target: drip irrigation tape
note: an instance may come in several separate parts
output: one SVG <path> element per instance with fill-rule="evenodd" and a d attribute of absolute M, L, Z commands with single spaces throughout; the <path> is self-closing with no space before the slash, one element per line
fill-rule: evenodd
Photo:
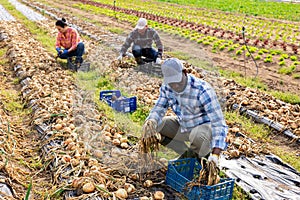
<path fill-rule="evenodd" d="M 235 110 L 237 110 L 238 109 L 241 114 L 246 114 L 246 115 L 251 117 L 257 121 L 257 122 L 262 123 L 269 126 L 291 138 L 296 140 L 298 142 L 300 142 L 300 141 L 299 137 L 295 135 L 283 125 L 270 119 L 266 117 L 260 116 L 257 112 L 250 110 L 245 109 L 247 108 L 242 107 L 237 104 L 235 104 L 231 107 Z"/>

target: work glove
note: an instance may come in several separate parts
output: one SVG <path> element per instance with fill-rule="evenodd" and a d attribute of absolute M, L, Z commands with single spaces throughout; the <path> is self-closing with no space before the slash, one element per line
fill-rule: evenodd
<path fill-rule="evenodd" d="M 121 53 L 117 58 L 117 60 L 121 62 L 123 58 L 123 55 Z"/>
<path fill-rule="evenodd" d="M 60 47 L 56 47 L 57 54 L 58 53 L 60 53 L 61 49 Z"/>
<path fill-rule="evenodd" d="M 155 64 L 156 63 L 157 64 L 161 64 L 162 61 L 161 58 L 157 57 Z"/>
<path fill-rule="evenodd" d="M 211 161 L 212 161 L 217 165 L 215 166 L 219 166 L 219 158 L 220 156 L 216 154 L 210 154 L 210 156 L 208 158 L 209 163 Z"/>
<path fill-rule="evenodd" d="M 128 56 L 130 58 L 134 58 L 134 55 L 132 53 L 126 52 L 126 56 Z"/>
<path fill-rule="evenodd" d="M 146 120 L 142 128 L 143 132 L 143 138 L 148 138 L 153 137 L 155 136 L 160 142 L 161 138 L 160 134 L 157 134 L 156 128 L 157 130 L 157 124 L 156 120 L 152 119 L 147 119 L 149 120 Z"/>
<path fill-rule="evenodd" d="M 68 54 L 68 50 L 66 49 L 64 49 L 63 52 L 63 54 Z"/>

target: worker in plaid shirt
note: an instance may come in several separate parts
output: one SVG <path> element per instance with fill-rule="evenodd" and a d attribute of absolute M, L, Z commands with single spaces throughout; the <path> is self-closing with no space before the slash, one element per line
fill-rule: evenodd
<path fill-rule="evenodd" d="M 147 20 L 144 18 L 140 18 L 138 21 L 136 26 L 134 30 L 130 33 L 122 47 L 120 51 L 120 54 L 118 58 L 117 58 L 120 62 L 125 55 L 126 57 L 126 52 L 127 50 L 131 45 L 133 42 L 132 51 L 134 57 L 138 65 L 143 64 L 146 62 L 153 62 L 153 61 L 160 65 L 163 51 L 163 46 L 159 35 L 156 30 L 152 29 L 154 28 L 149 28 L 147 24 Z M 158 50 L 154 49 L 152 46 L 153 40 Z M 141 58 L 145 56 L 145 59 Z"/>
<path fill-rule="evenodd" d="M 78 68 L 79 67 L 83 61 L 82 54 L 83 56 L 84 50 L 84 44 L 81 40 L 79 34 L 76 29 L 73 28 L 68 26 L 65 19 L 63 17 L 61 20 L 57 20 L 55 25 L 56 25 L 57 30 L 59 31 L 56 40 L 56 50 L 58 54 L 58 57 L 62 59 L 66 59 L 69 57 L 76 56 L 76 58 L 75 62 Z"/>
<path fill-rule="evenodd" d="M 160 133 L 162 137 L 161 143 L 177 152 L 182 158 L 193 157 L 199 158 L 204 157 L 208 158 L 209 161 L 213 160 L 218 166 L 219 162 L 219 154 L 228 146 L 225 140 L 228 130 L 221 108 L 214 90 L 208 83 L 189 74 L 187 74 L 185 69 L 183 69 L 183 64 L 177 58 L 169 58 L 161 65 L 164 81 L 160 89 L 160 95 L 154 107 L 151 111 L 144 124 L 144 126 L 152 126 L 156 127 L 156 131 Z M 170 107 L 177 116 L 165 116 L 166 111 Z M 190 147 L 184 142 L 189 141 L 190 143 Z"/>

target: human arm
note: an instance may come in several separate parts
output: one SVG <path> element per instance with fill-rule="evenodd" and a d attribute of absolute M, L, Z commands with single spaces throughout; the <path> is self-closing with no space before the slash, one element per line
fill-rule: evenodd
<path fill-rule="evenodd" d="M 67 52 L 64 51 L 64 53 L 66 53 L 73 51 L 77 48 L 77 46 L 80 41 L 79 33 L 78 33 L 76 29 L 70 28 L 70 34 L 71 46 L 67 51 Z"/>
<path fill-rule="evenodd" d="M 134 37 L 134 32 L 131 32 L 126 39 L 124 43 L 121 48 L 120 52 L 120 56 L 121 55 L 124 57 L 125 56 L 128 49 L 131 45 L 133 41 L 135 36 Z"/>
<path fill-rule="evenodd" d="M 221 151 L 227 148 L 227 144 L 225 140 L 227 135 L 228 129 L 221 108 L 214 90 L 208 83 L 206 83 L 202 92 L 199 97 L 200 101 L 203 106 L 205 112 L 210 121 L 212 130 L 212 139 L 211 144 L 212 150 L 212 154 L 220 155 Z"/>
<path fill-rule="evenodd" d="M 62 41 L 61 34 L 62 33 L 58 33 L 56 39 L 55 47 L 58 54 L 62 53 L 61 50 L 62 52 L 61 46 L 62 48 L 61 39 Z"/>
<path fill-rule="evenodd" d="M 152 119 L 156 121 L 158 125 L 161 123 L 163 117 L 164 117 L 167 110 L 169 106 L 168 100 L 168 96 L 169 92 L 165 86 L 161 86 L 160 88 L 160 92 L 159 97 L 154 106 L 151 110 L 149 116 L 147 117 L 147 121 L 148 119 Z"/>
<path fill-rule="evenodd" d="M 163 52 L 163 46 L 159 35 L 156 30 L 153 36 L 154 41 L 158 50 L 158 58 L 160 58 L 161 60 Z"/>

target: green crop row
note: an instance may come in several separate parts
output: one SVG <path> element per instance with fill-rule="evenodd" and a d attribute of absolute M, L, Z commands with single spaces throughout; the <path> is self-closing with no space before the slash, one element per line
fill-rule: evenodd
<path fill-rule="evenodd" d="M 163 3 L 158 4 L 153 1 L 142 2 L 138 1 L 129 0 L 127 1 L 118 2 L 114 5 L 127 9 L 133 9 L 154 15 L 186 21 L 211 27 L 217 29 L 221 29 L 232 32 L 236 34 L 241 34 L 242 30 L 242 27 L 246 27 L 246 33 L 248 38 L 269 39 L 273 39 L 277 41 L 297 44 L 297 38 L 299 33 L 298 28 L 299 24 L 295 23 L 285 22 L 277 20 L 267 20 L 258 18 L 250 17 L 248 15 L 233 13 L 223 12 L 216 10 L 198 9 L 205 8 L 205 4 L 201 7 L 202 4 L 196 5 L 200 7 L 192 6 L 188 8 L 180 6 L 176 6 L 176 4 L 161 4 Z M 108 0 L 101 0 L 101 2 L 112 6 L 112 1 Z M 276 7 L 281 7 L 281 4 L 276 3 Z M 100 2 L 99 0 L 95 0 L 95 2 Z M 222 5 L 219 9 L 222 11 Z M 218 8 L 210 7 L 209 8 L 217 9 Z M 178 2 L 176 1 L 167 1 L 170 2 Z"/>
<path fill-rule="evenodd" d="M 186 5 L 190 5 L 195 6 L 200 8 L 215 9 L 227 12 L 241 13 L 249 15 L 262 16 L 270 18 L 281 19 L 292 21 L 300 21 L 300 4 L 283 2 L 262 1 L 256 0 L 213 0 L 215 1 L 207 0 L 157 0 L 163 2 L 168 2 Z"/>
<path fill-rule="evenodd" d="M 246 51 L 247 50 L 244 45 L 239 45 L 239 43 L 232 40 L 221 39 L 217 37 L 204 34 L 200 32 L 186 28 L 183 28 L 155 21 L 149 20 L 148 21 L 149 26 L 168 33 L 176 35 L 195 41 L 200 44 L 200 43 L 206 46 L 210 46 L 212 48 L 212 52 L 216 53 L 219 51 L 226 51 L 230 54 L 232 51 L 237 56 L 242 56 L 245 50 L 248 58 L 252 53 L 254 59 L 259 61 L 260 60 L 264 63 L 272 63 L 279 66 L 278 73 L 291 74 L 295 71 L 295 65 L 285 60 L 291 56 L 291 61 L 298 61 L 297 56 L 288 55 L 281 50 L 273 49 L 258 48 L 254 46 L 248 45 L 249 52 Z M 93 6 L 85 4 L 77 4 L 78 7 L 91 11 L 92 11 L 96 14 L 102 14 L 107 15 L 112 17 L 116 17 L 122 20 L 135 24 L 138 18 L 137 16 L 116 11 L 106 8 Z M 131 5 L 130 1 L 122 2 L 122 6 L 126 7 Z M 135 9 L 145 10 L 140 8 L 143 8 L 137 3 Z M 282 70 L 289 66 L 292 66 L 288 68 L 294 70 Z M 280 55 L 284 53 L 287 57 Z M 146 10 L 149 9 L 149 7 L 146 7 Z M 147 6 L 147 3 L 144 5 L 142 6 Z M 150 10 L 147 12 L 151 13 Z M 154 13 L 154 11 L 151 12 Z"/>

